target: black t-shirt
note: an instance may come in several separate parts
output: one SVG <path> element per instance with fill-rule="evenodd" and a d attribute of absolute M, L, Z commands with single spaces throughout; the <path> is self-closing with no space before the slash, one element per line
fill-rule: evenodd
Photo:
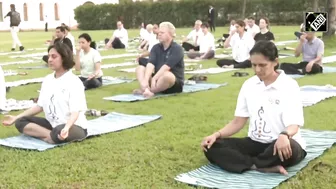
<path fill-rule="evenodd" d="M 60 42 L 65 44 L 70 47 L 71 51 L 73 51 L 73 48 L 72 43 L 70 39 L 66 38 L 60 39 L 62 38 L 57 38 L 54 40 L 54 44 Z"/>
<path fill-rule="evenodd" d="M 10 17 L 10 27 L 17 26 L 19 25 L 15 25 L 11 22 L 13 22 L 12 19 L 13 19 L 12 12 L 13 12 L 15 11 L 11 11 L 7 13 L 6 17 Z"/>
<path fill-rule="evenodd" d="M 254 38 L 255 42 L 262 41 L 260 40 L 265 40 L 269 41 L 271 40 L 275 40 L 274 36 L 272 32 L 269 31 L 263 34 L 261 33 L 260 32 L 256 34 Z"/>
<path fill-rule="evenodd" d="M 172 42 L 170 46 L 165 50 L 164 49 L 163 45 L 160 43 L 153 46 L 150 53 L 149 60 L 148 62 L 153 64 L 155 67 L 155 74 L 159 71 L 162 66 L 165 65 L 169 66 L 171 71 L 175 76 L 181 83 L 184 83 L 184 54 L 183 50 L 181 46 L 175 42 Z"/>

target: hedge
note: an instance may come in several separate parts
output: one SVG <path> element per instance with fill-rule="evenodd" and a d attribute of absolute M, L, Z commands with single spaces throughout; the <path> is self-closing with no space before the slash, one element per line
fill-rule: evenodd
<path fill-rule="evenodd" d="M 189 27 L 193 25 L 196 19 L 207 21 L 209 5 L 213 5 L 218 15 L 216 22 L 216 26 L 222 26 L 229 23 L 230 19 L 242 19 L 242 4 L 243 0 L 182 0 L 178 1 L 146 2 L 147 1 L 137 2 L 133 2 L 125 1 L 120 4 L 81 5 L 75 9 L 75 18 L 79 24 L 78 28 L 85 30 L 116 29 L 116 21 L 121 20 L 123 21 L 125 28 L 138 28 L 141 22 L 148 23 L 159 23 L 163 21 L 170 21 L 177 27 Z M 258 18 L 262 16 L 268 17 L 273 25 L 275 24 L 290 25 L 295 24 L 297 25 L 303 22 L 304 12 L 312 10 L 313 0 L 247 0 L 245 15 L 246 17 L 251 16 L 256 13 L 254 17 Z M 319 10 L 325 11 L 326 0 L 319 0 Z"/>

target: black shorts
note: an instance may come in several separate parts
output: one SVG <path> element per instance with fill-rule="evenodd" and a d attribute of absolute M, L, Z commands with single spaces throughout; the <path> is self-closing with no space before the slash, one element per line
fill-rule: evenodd
<path fill-rule="evenodd" d="M 183 92 L 183 85 L 185 84 L 176 78 L 176 80 L 173 86 L 161 92 L 161 93 L 166 94 L 179 93 Z"/>

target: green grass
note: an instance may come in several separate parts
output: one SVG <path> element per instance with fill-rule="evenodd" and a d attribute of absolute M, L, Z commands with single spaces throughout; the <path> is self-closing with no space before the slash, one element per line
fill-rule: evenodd
<path fill-rule="evenodd" d="M 200 143 L 203 138 L 222 127 L 232 119 L 238 93 L 242 83 L 248 78 L 233 78 L 230 73 L 208 75 L 208 81 L 215 83 L 229 82 L 228 86 L 209 91 L 190 94 L 186 94 L 165 98 L 133 103 L 116 103 L 102 100 L 102 97 L 131 92 L 137 86 L 136 82 L 128 84 L 112 85 L 86 92 L 88 105 L 90 108 L 134 114 L 163 114 L 163 119 L 132 129 L 108 134 L 43 152 L 29 151 L 0 147 L 0 188 L 121 188 L 191 188 L 172 179 L 178 174 L 189 171 L 208 163 L 200 148 Z M 336 160 L 336 148 L 332 148 L 318 159 L 313 161 L 301 172 L 293 178 L 278 187 L 282 189 L 289 188 L 334 188 L 336 181 L 336 170 L 334 164 Z M 336 130 L 334 115 L 336 111 L 336 99 L 328 99 L 316 105 L 304 109 L 305 115 L 305 128 L 320 130 Z M 23 32 L 18 35 L 26 48 L 32 48 L 43 47 L 44 42 L 51 37 L 52 33 L 38 32 Z M 12 88 L 6 97 L 18 99 L 26 99 L 37 96 L 40 84 L 30 85 Z M 297 80 L 301 86 L 308 84 L 324 85 L 329 84 L 336 85 L 335 74 L 324 74 L 315 76 L 308 76 Z M 294 39 L 293 32 L 298 28 L 285 26 L 272 26 L 277 41 Z M 28 76 L 14 76 L 6 77 L 7 81 L 45 76 L 52 71 L 46 69 L 39 70 L 28 70 Z M 11 38 L 10 33 L 0 33 L 1 42 L 0 49 L 8 51 L 11 46 Z M 0 138 L 14 136 L 18 134 L 17 130 L 13 127 L 0 127 Z M 98 41 L 110 36 L 113 31 L 89 31 L 93 38 Z M 119 73 L 115 69 L 104 69 L 105 75 L 118 76 L 125 75 L 134 78 L 134 74 Z M 202 62 L 203 67 L 216 67 L 215 60 Z M 187 35 L 190 29 L 177 29 L 178 36 Z M 336 46 L 328 45 L 326 56 L 336 50 Z M 102 55 L 117 53 L 124 53 L 123 49 L 116 51 L 103 51 Z M 218 28 L 216 34 L 217 39 L 228 28 Z M 105 63 L 121 63 L 124 59 L 105 60 Z M 289 58 L 281 60 L 287 62 L 298 62 L 300 58 Z M 17 65 L 3 66 L 4 70 L 17 69 Z M 312 166 L 321 161 L 330 168 Z M 246 135 L 247 127 L 235 136 L 241 137 Z M 14 61 L 6 56 L 0 56 L 0 61 Z M 128 33 L 133 37 L 138 35 L 138 30 L 133 30 Z M 72 35 L 77 36 L 84 31 L 74 31 Z M 252 70 L 247 71 L 252 74 Z M 0 119 L 4 118 L 0 114 Z"/>

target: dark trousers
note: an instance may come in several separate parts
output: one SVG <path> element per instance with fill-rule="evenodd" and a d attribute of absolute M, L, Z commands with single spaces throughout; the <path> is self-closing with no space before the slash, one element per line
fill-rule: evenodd
<path fill-rule="evenodd" d="M 103 82 L 102 84 L 102 77 L 97 78 L 93 78 L 89 80 L 87 78 L 83 77 L 79 77 L 82 82 L 83 82 L 85 89 L 86 90 L 97 88 L 101 86 L 102 86 Z"/>
<path fill-rule="evenodd" d="M 246 60 L 242 62 L 238 62 L 234 60 L 230 59 L 219 59 L 218 61 L 217 59 L 217 64 L 219 67 L 223 67 L 224 65 L 231 66 L 229 65 L 234 65 L 234 68 L 251 68 L 252 66 L 250 60 Z"/>
<path fill-rule="evenodd" d="M 86 138 L 87 134 L 87 130 L 82 128 L 82 127 L 75 125 L 74 125 L 70 128 L 68 137 L 64 140 L 60 140 L 58 139 L 58 135 L 60 134 L 62 129 L 64 128 L 65 124 L 58 125 L 54 129 L 47 119 L 39 117 L 31 116 L 27 116 L 19 119 L 15 122 L 15 125 L 17 129 L 20 133 L 24 133 L 23 132 L 24 127 L 28 125 L 29 123 L 33 123 L 38 125 L 51 131 L 50 135 L 52 140 L 57 144 L 62 143 L 74 141 L 82 140 Z"/>
<path fill-rule="evenodd" d="M 48 23 L 45 23 L 45 32 L 48 32 Z"/>
<path fill-rule="evenodd" d="M 297 64 L 289 63 L 281 63 L 280 65 L 280 69 L 281 69 L 287 74 L 294 74 L 305 75 L 323 73 L 323 69 L 320 65 L 316 64 L 313 65 L 311 71 L 309 72 L 306 71 L 306 67 L 308 63 L 309 62 L 301 62 Z"/>
<path fill-rule="evenodd" d="M 187 42 L 183 42 L 182 44 L 182 48 L 183 47 L 185 51 L 188 51 L 192 49 L 195 51 L 199 51 L 200 47 L 199 46 L 195 46 Z"/>
<path fill-rule="evenodd" d="M 48 55 L 44 55 L 42 58 L 42 60 L 46 63 L 48 63 L 48 60 L 49 56 Z"/>
<path fill-rule="evenodd" d="M 278 156 L 278 155 L 273 156 L 273 151 L 274 145 L 276 141 L 266 144 L 254 141 L 248 137 L 244 138 L 231 138 L 219 139 L 205 152 L 205 155 L 210 162 L 218 166 L 227 171 L 237 173 L 242 173 L 248 170 L 254 165 L 258 168 L 268 168 L 279 165 L 286 167 L 292 166 L 297 164 L 303 160 L 307 154 L 295 140 L 290 139 L 290 143 L 292 151 L 292 157 L 282 162 Z"/>
<path fill-rule="evenodd" d="M 125 46 L 121 41 L 120 39 L 116 37 L 112 43 L 112 48 L 117 49 L 124 49 L 125 47 Z M 105 44 L 108 43 L 109 39 L 107 37 L 105 40 Z"/>
<path fill-rule="evenodd" d="M 139 58 L 139 62 L 138 60 L 139 65 L 141 65 L 145 67 L 147 66 L 149 59 L 147 58 Z"/>
<path fill-rule="evenodd" d="M 210 19 L 208 23 L 209 23 L 210 28 L 211 32 L 215 32 L 215 23 L 214 19 Z"/>

